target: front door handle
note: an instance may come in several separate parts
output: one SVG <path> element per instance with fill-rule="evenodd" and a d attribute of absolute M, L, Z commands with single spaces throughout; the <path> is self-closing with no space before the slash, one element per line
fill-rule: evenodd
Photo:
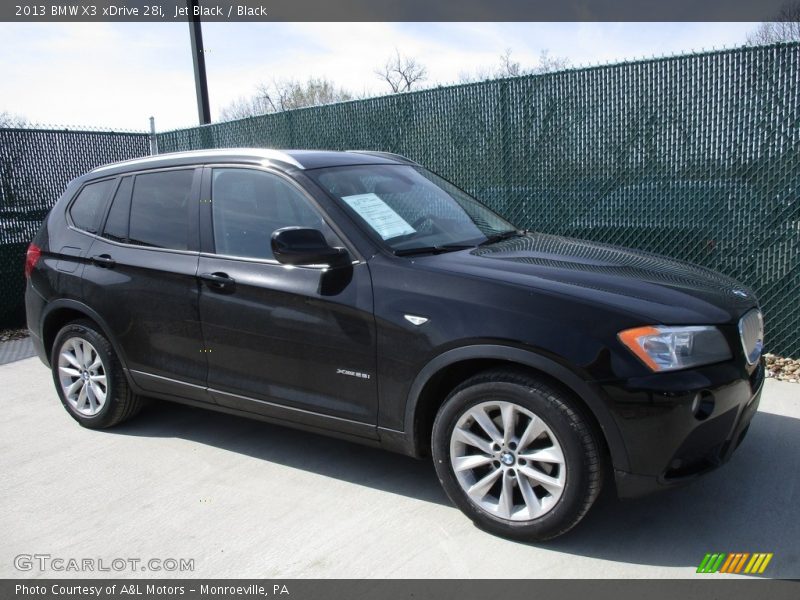
<path fill-rule="evenodd" d="M 107 254 L 92 256 L 90 259 L 91 262 L 96 265 L 103 268 L 113 268 L 116 264 L 115 260 L 111 256 Z"/>
<path fill-rule="evenodd" d="M 235 280 L 227 275 L 226 273 L 220 272 L 216 272 L 214 273 L 208 273 L 199 275 L 200 279 L 205 282 L 208 288 L 215 291 L 223 291 L 227 292 L 232 291 L 235 286 Z"/>

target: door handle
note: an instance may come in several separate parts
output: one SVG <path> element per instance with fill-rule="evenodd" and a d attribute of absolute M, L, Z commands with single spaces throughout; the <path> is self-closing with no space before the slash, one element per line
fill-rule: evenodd
<path fill-rule="evenodd" d="M 231 291 L 235 286 L 235 280 L 227 275 L 226 273 L 218 272 L 213 273 L 208 273 L 199 275 L 200 279 L 205 282 L 209 289 L 217 291 Z"/>
<path fill-rule="evenodd" d="M 107 254 L 92 256 L 90 259 L 91 262 L 96 265 L 103 268 L 113 268 L 116 264 L 115 260 L 111 256 Z"/>

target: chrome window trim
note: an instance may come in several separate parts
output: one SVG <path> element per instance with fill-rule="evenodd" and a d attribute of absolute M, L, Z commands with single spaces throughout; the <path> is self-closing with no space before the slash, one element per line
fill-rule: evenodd
<path fill-rule="evenodd" d="M 130 248 L 151 251 L 190 255 L 199 255 L 201 252 L 194 250 L 182 250 L 149 246 L 134 244 L 130 244 L 109 239 L 97 234 L 82 230 L 68 224 L 68 228 L 76 232 L 112 245 L 125 248 Z"/>
<path fill-rule="evenodd" d="M 325 271 L 331 268 L 327 265 L 286 265 L 274 259 L 263 259 L 251 257 L 245 257 L 204 252 L 200 252 L 199 256 L 203 258 L 228 260 L 240 262 L 245 262 L 284 267 L 288 270 L 293 269 L 305 269 Z M 350 263 L 354 266 L 362 263 L 359 261 L 360 260 L 354 260 Z"/>

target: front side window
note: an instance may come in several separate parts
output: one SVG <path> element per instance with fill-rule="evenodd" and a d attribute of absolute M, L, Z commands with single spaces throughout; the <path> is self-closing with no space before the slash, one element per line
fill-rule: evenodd
<path fill-rule="evenodd" d="M 219 168 L 212 171 L 212 215 L 216 254 L 249 258 L 272 259 L 271 236 L 275 230 L 289 226 L 299 226 L 320 230 L 331 245 L 341 245 L 335 235 L 306 197 L 299 189 L 279 176 L 260 170 L 237 168 Z"/>
<path fill-rule="evenodd" d="M 188 240 L 190 216 L 190 203 L 192 183 L 194 173 L 191 169 L 166 171 L 142 174 L 135 177 L 130 211 L 129 242 L 138 245 L 179 250 L 188 250 Z"/>
<path fill-rule="evenodd" d="M 108 198 L 116 180 L 109 179 L 84 186 L 70 208 L 69 212 L 73 223 L 78 228 L 93 233 L 97 233 L 104 214 Z"/>
<path fill-rule="evenodd" d="M 375 234 L 397 253 L 439 248 L 473 246 L 490 241 L 496 237 L 516 234 L 516 229 L 510 223 L 455 186 L 423 168 L 404 165 L 357 165 L 311 170 L 306 173 L 336 199 L 344 204 Z"/>

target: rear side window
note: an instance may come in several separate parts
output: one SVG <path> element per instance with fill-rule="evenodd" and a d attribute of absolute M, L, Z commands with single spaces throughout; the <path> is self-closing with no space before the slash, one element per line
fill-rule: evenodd
<path fill-rule="evenodd" d="M 128 239 L 130 243 L 145 246 L 181 250 L 188 250 L 188 237 L 190 217 L 190 199 L 194 170 L 188 169 L 142 174 L 135 177 L 131 202 Z"/>
<path fill-rule="evenodd" d="M 104 214 L 108 198 L 116 180 L 109 179 L 84 186 L 70 208 L 69 213 L 73 223 L 78 228 L 93 233 L 97 233 Z"/>
<path fill-rule="evenodd" d="M 133 185 L 133 177 L 128 177 L 124 178 L 120 184 L 114 197 L 106 222 L 102 236 L 115 241 L 126 242 L 128 239 L 128 222 L 130 210 L 130 205 L 131 193 Z"/>

